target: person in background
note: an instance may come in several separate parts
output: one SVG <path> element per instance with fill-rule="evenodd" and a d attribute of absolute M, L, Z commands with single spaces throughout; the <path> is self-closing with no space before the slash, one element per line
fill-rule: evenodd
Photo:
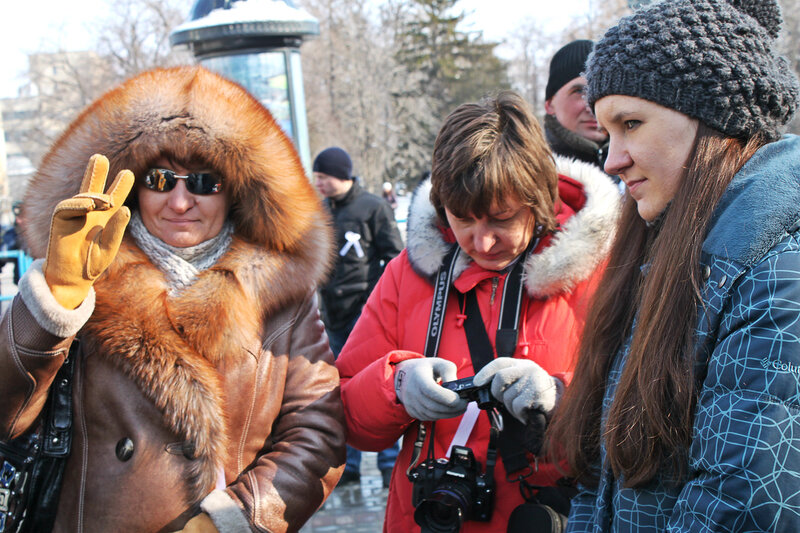
<path fill-rule="evenodd" d="M 22 210 L 22 202 L 14 202 L 12 210 L 14 215 L 14 223 L 13 225 L 15 241 L 15 248 L 9 248 L 12 249 L 17 249 L 27 253 L 27 247 L 22 237 L 24 232 L 25 221 Z"/>
<path fill-rule="evenodd" d="M 391 207 L 393 211 L 398 207 L 398 203 L 393 184 L 389 182 L 384 182 L 382 189 L 382 197 Z"/>
<path fill-rule="evenodd" d="M 602 168 L 607 154 L 608 134 L 599 127 L 593 112 L 584 99 L 584 89 L 587 81 L 582 75 L 586 61 L 592 50 L 593 43 L 589 40 L 575 40 L 565 45 L 556 52 L 550 62 L 549 76 L 545 91 L 545 106 L 544 129 L 547 140 L 554 153 L 562 156 L 575 158 Z"/>
<path fill-rule="evenodd" d="M 0 252 L 10 252 L 19 250 L 23 250 L 20 234 L 20 229 L 22 220 L 20 214 L 21 207 L 19 202 L 14 202 L 11 212 L 13 220 L 6 224 L 0 225 L 0 231 L 2 234 L 0 240 Z M 6 264 L 13 264 L 13 283 L 18 284 L 21 275 L 20 270 L 20 262 L 14 257 L 4 257 L 0 259 L 0 266 L 5 267 Z"/>
<path fill-rule="evenodd" d="M 11 308 L 3 317 L 0 350 L 0 440 L 24 439 L 34 430 L 50 389 L 65 385 L 56 375 L 69 353 L 74 365 L 71 451 L 66 464 L 52 531 L 227 533 L 250 531 L 296 532 L 333 491 L 344 465 L 345 443 L 338 377 L 319 316 L 315 285 L 326 275 L 332 250 L 327 217 L 291 143 L 266 109 L 240 86 L 198 66 L 147 71 L 109 91 L 80 114 L 49 151 L 27 189 L 23 208 L 25 240 L 36 260 L 23 277 Z"/>
<path fill-rule="evenodd" d="M 317 188 L 331 213 L 336 239 L 337 254 L 331 277 L 320 287 L 323 319 L 334 357 L 338 356 L 360 315 L 363 306 L 384 270 L 387 263 L 401 252 L 403 244 L 391 207 L 382 199 L 364 190 L 353 175 L 351 158 L 346 151 L 338 147 L 331 147 L 319 152 L 313 163 L 313 173 Z M 381 472 L 383 486 L 387 488 L 399 447 L 395 442 L 378 453 L 378 467 Z M 361 451 L 348 446 L 346 467 L 340 483 L 360 481 Z"/>
<path fill-rule="evenodd" d="M 337 360 L 347 421 L 348 443 L 366 450 L 380 450 L 402 436 L 403 446 L 392 477 L 383 531 L 402 533 L 420 531 L 420 523 L 461 527 L 461 531 L 506 533 L 512 513 L 541 487 L 554 487 L 560 476 L 554 465 L 537 458 L 546 420 L 569 381 L 587 300 L 594 287 L 615 229 L 620 197 L 610 179 L 594 165 L 553 156 L 531 109 L 518 94 L 507 90 L 480 102 L 460 105 L 447 117 L 435 141 L 431 177 L 416 189 L 410 205 L 407 249 L 388 265 Z M 471 473 L 491 478 L 494 486 L 487 519 L 473 520 L 465 508 L 428 506 L 412 498 L 412 488 L 433 488 L 430 482 L 413 484 L 406 472 L 419 467 L 414 449 L 423 450 L 424 456 L 444 460 L 454 442 L 471 450 L 480 467 Z M 489 436 L 496 427 L 489 415 L 439 383 L 473 376 L 474 385 L 488 389 L 501 404 L 503 429 L 497 443 Z M 512 531 L 530 531 L 533 523 L 516 524 Z M 426 349 L 426 338 L 435 337 L 439 349 Z M 506 310 L 502 338 L 498 330 L 502 308 Z M 499 449 L 501 453 L 493 467 L 486 459 Z"/>
<path fill-rule="evenodd" d="M 620 176 L 628 190 L 617 239 L 587 321 L 574 378 L 552 426 L 556 453 L 562 448 L 582 486 L 572 505 L 568 532 L 800 531 L 798 468 L 800 464 L 800 211 L 800 137 L 781 134 L 797 109 L 800 85 L 787 60 L 775 53 L 782 19 L 777 0 L 672 0 L 654 3 L 621 20 L 598 42 L 587 66 L 587 99 L 611 139 L 605 171 Z"/>

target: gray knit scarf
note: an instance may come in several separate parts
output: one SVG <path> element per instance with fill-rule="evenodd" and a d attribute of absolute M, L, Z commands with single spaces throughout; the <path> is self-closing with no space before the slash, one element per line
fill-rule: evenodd
<path fill-rule="evenodd" d="M 183 248 L 170 246 L 153 235 L 146 228 L 137 210 L 133 212 L 128 228 L 131 234 L 139 247 L 158 268 L 165 274 L 171 289 L 169 294 L 173 294 L 192 284 L 200 272 L 213 266 L 224 254 L 228 249 L 232 241 L 234 227 L 232 222 L 226 220 L 220 232 L 216 236 L 197 245 Z"/>

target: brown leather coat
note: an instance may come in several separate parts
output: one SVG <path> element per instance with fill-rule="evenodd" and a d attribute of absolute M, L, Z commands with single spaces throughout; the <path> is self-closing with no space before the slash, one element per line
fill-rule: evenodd
<path fill-rule="evenodd" d="M 82 115 L 54 147 L 28 192 L 27 215 L 71 194 L 73 178 L 56 164 L 97 153 L 110 153 L 112 171 L 130 167 L 138 177 L 142 163 L 159 152 L 197 149 L 208 162 L 216 153 L 201 152 L 216 143 L 241 150 L 218 165 L 233 191 L 234 242 L 224 256 L 187 288 L 171 294 L 163 274 L 127 235 L 109 270 L 95 283 L 96 301 L 93 314 L 77 334 L 80 344 L 74 379 L 73 445 L 63 484 L 55 532 L 154 532 L 179 530 L 216 485 L 233 502 L 253 531 L 296 531 L 322 503 L 338 481 L 344 463 L 344 432 L 337 374 L 319 316 L 314 288 L 329 267 L 330 235 L 324 212 L 286 139 L 258 103 L 240 95 L 241 89 L 197 67 L 147 73 L 108 95 Z M 17 437 L 33 425 L 72 339 L 49 334 L 31 312 L 23 290 L 1 322 L 0 355 L 0 438 Z M 174 88 L 161 99 L 157 115 L 139 136 L 116 126 L 142 114 L 136 103 L 139 85 Z M 32 223 L 27 234 L 35 256 L 44 255 L 47 236 L 42 213 Z M 81 129 L 97 119 L 107 119 L 110 140 L 90 141 Z M 218 107 L 230 106 L 227 113 L 205 113 L 197 101 L 211 98 Z M 112 131 L 132 140 L 114 158 Z M 131 116 L 110 118 L 102 106 L 120 107 Z M 223 131 L 232 113 L 243 121 L 233 132 Z M 156 140 L 165 146 L 142 156 Z M 268 226 L 293 220 L 291 228 Z M 178 123 L 165 134 L 165 121 Z M 248 137 L 254 122 L 262 128 Z M 249 212 L 259 208 L 261 222 Z"/>

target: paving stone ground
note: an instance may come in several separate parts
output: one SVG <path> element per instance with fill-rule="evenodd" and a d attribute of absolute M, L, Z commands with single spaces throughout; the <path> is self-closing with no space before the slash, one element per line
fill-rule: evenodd
<path fill-rule="evenodd" d="M 383 489 L 380 472 L 377 467 L 377 452 L 362 452 L 362 458 L 360 483 L 352 483 L 337 486 L 323 506 L 301 529 L 299 533 L 381 533 L 382 529 L 388 489 Z"/>

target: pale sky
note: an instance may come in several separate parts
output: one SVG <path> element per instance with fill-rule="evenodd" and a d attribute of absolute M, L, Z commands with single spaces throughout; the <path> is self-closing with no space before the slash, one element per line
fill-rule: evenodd
<path fill-rule="evenodd" d="M 18 87 L 24 82 L 24 74 L 27 69 L 27 54 L 39 51 L 54 51 L 60 48 L 69 51 L 85 50 L 92 44 L 91 21 L 106 18 L 109 11 L 108 0 L 4 0 L 0 12 L 0 98 L 16 96 Z M 588 11 L 591 0 L 461 0 L 459 7 L 470 14 L 463 29 L 482 30 L 487 39 L 502 40 L 525 18 L 538 18 L 557 29 L 569 22 L 570 16 Z M 186 0 L 190 6 L 194 0 Z"/>

